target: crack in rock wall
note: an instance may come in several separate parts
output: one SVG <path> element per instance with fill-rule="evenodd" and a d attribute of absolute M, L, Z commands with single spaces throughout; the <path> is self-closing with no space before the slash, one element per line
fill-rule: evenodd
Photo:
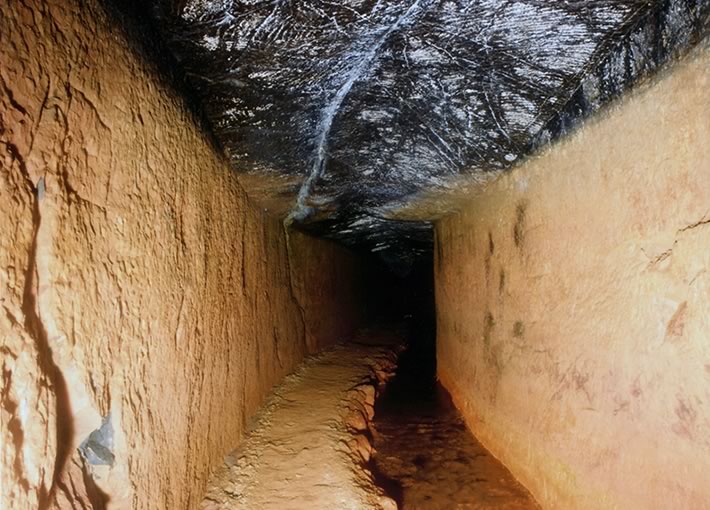
<path fill-rule="evenodd" d="M 189 508 L 201 500 L 208 476 L 227 451 L 238 444 L 246 422 L 273 385 L 310 353 L 352 332 L 359 320 L 361 271 L 358 259 L 346 249 L 296 233 L 286 236 L 281 221 L 252 206 L 233 174 L 174 90 L 98 1 L 20 1 L 3 6 L 0 35 L 0 284 L 0 350 L 3 364 L 0 385 L 0 505 L 4 508 Z"/>
<path fill-rule="evenodd" d="M 706 41 L 691 57 L 673 65 L 659 77 L 602 114 L 573 135 L 461 203 L 461 212 L 437 224 L 435 258 L 438 343 L 438 372 L 477 437 L 527 486 L 545 509 L 670 509 L 707 508 L 710 501 L 710 442 L 707 431 L 710 426 L 710 322 L 708 318 L 710 223 L 710 47 Z"/>

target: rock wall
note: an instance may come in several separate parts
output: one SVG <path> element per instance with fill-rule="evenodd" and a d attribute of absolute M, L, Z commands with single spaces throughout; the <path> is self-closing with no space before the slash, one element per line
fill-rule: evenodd
<path fill-rule="evenodd" d="M 272 385 L 292 370 L 305 354 L 350 332 L 359 318 L 354 311 L 359 270 L 353 255 L 333 245 L 292 234 L 289 248 L 281 223 L 251 206 L 236 179 L 171 88 L 158 75 L 95 0 L 24 0 L 4 3 L 0 22 L 0 348 L 3 357 L 0 391 L 0 507 L 14 509 L 60 507 L 189 508 L 201 500 L 209 472 L 238 443 L 246 423 Z"/>
<path fill-rule="evenodd" d="M 294 232 L 290 236 L 291 252 L 295 262 L 291 275 L 292 284 L 298 302 L 306 305 L 303 309 L 307 349 L 309 353 L 314 353 L 336 340 L 349 338 L 354 332 L 354 326 L 366 320 L 366 305 L 369 300 L 366 296 L 375 283 L 369 275 L 369 267 L 373 262 L 347 252 L 339 245 Z M 312 245 L 317 243 L 318 249 L 313 249 Z"/>
<path fill-rule="evenodd" d="M 468 197 L 459 214 L 443 219 L 436 227 L 436 291 L 438 322 L 438 373 L 477 436 L 533 493 L 546 509 L 710 509 L 710 315 L 708 309 L 710 286 L 710 52 L 705 47 L 598 116 L 568 139 Z"/>

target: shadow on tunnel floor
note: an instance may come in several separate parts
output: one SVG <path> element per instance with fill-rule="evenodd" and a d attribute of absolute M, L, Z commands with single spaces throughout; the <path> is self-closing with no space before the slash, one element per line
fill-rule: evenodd
<path fill-rule="evenodd" d="M 515 480 L 511 473 L 480 444 L 468 429 L 446 390 L 436 380 L 436 317 L 432 265 L 422 264 L 405 277 L 391 277 L 388 290 L 380 295 L 380 299 L 388 299 L 389 303 L 379 303 L 377 316 L 372 319 L 400 325 L 407 340 L 407 348 L 400 356 L 396 374 L 376 403 L 372 430 L 375 452 L 370 465 L 377 484 L 403 509 L 451 509 L 455 508 L 500 509 L 535 509 L 539 507 L 527 490 Z"/>

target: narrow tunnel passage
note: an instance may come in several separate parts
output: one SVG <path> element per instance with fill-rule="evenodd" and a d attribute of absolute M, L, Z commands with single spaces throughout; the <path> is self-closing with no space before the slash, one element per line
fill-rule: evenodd
<path fill-rule="evenodd" d="M 368 299 L 366 323 L 352 339 L 346 339 L 308 360 L 274 390 L 251 425 L 243 443 L 227 457 L 226 463 L 210 484 L 202 509 L 254 508 L 265 509 L 355 508 L 448 509 L 462 508 L 525 510 L 539 508 L 530 494 L 472 435 L 445 388 L 436 380 L 436 331 L 432 260 L 422 259 L 410 270 L 393 273 L 379 264 L 368 264 Z"/>
<path fill-rule="evenodd" d="M 406 349 L 399 357 L 396 373 L 376 403 L 372 425 L 375 452 L 371 463 L 377 480 L 403 509 L 462 509 L 466 508 L 516 510 L 539 508 L 527 490 L 519 484 L 506 468 L 477 441 L 454 406 L 447 391 L 436 379 L 436 319 L 433 282 L 434 277 L 430 261 L 424 260 L 399 285 L 400 296 L 392 301 L 404 304 L 395 312 L 402 315 L 402 328 L 407 342 Z"/>
<path fill-rule="evenodd" d="M 460 508 L 542 508 L 549 510 L 710 510 L 710 350 L 709 345 L 710 247 L 710 0 L 556 2 L 516 1 L 122 0 L 25 0 L 0 7 L 0 509 L 124 509 L 373 510 Z M 372 259 L 392 264 L 390 273 Z"/>

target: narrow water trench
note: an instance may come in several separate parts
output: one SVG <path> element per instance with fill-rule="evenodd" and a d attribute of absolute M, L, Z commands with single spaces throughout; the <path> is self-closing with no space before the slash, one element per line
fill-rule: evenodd
<path fill-rule="evenodd" d="M 423 262 L 403 277 L 377 267 L 370 276 L 377 289 L 369 303 L 367 323 L 353 338 L 336 344 L 307 359 L 296 371 L 284 379 L 275 389 L 255 417 L 244 440 L 212 478 L 202 505 L 203 509 L 253 508 L 263 510 L 339 508 L 392 510 L 507 509 L 539 509 L 529 492 L 471 434 L 446 391 L 436 380 L 436 319 L 431 265 Z M 384 389 L 378 398 L 376 388 Z"/>
<path fill-rule="evenodd" d="M 372 468 L 378 482 L 398 504 L 401 509 L 421 510 L 453 509 L 539 509 L 531 494 L 512 476 L 512 474 L 480 444 L 468 429 L 445 388 L 436 381 L 435 311 L 430 279 L 426 276 L 411 288 L 408 297 L 405 331 L 408 338 L 408 349 L 400 355 L 396 374 L 376 403 L 373 430 L 375 453 L 372 460 Z"/>

